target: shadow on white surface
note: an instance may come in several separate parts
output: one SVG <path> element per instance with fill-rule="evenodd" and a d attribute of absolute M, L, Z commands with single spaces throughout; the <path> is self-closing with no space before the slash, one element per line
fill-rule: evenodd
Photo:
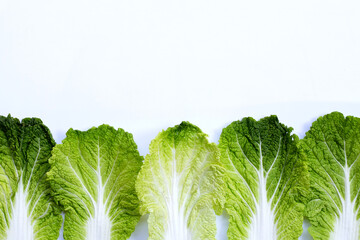
<path fill-rule="evenodd" d="M 130 237 L 129 240 L 144 240 L 148 239 L 148 226 L 147 222 L 148 218 L 148 215 L 143 215 L 145 216 L 142 216 L 135 229 L 135 230 Z"/>
<path fill-rule="evenodd" d="M 229 225 L 229 218 L 228 214 L 224 211 L 222 215 L 218 216 L 216 216 L 216 222 L 217 230 L 216 239 L 221 240 L 227 240 L 227 232 Z"/>
<path fill-rule="evenodd" d="M 55 141 L 57 144 L 61 144 L 62 142 L 62 140 L 64 140 L 66 136 L 66 131 L 68 130 L 57 130 L 53 132 L 53 137 Z"/>
<path fill-rule="evenodd" d="M 63 212 L 61 213 L 63 220 L 62 225 L 60 231 L 59 237 L 58 240 L 63 240 L 64 239 L 63 235 L 64 227 L 65 213 Z"/>
<path fill-rule="evenodd" d="M 308 229 L 310 225 L 309 221 L 306 218 L 303 223 L 303 233 L 299 239 L 300 240 L 313 240 L 313 238 L 312 237 L 308 231 Z"/>
<path fill-rule="evenodd" d="M 322 116 L 320 115 L 315 117 L 314 117 L 307 121 L 303 124 L 302 129 L 301 128 L 297 135 L 301 139 L 305 137 L 307 131 L 309 131 L 311 126 L 312 126 L 312 123 L 316 121 L 318 117 Z"/>

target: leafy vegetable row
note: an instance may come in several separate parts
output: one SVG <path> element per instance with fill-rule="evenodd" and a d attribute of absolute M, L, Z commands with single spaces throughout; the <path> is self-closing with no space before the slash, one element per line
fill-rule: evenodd
<path fill-rule="evenodd" d="M 141 157 L 131 134 L 121 129 L 116 130 L 108 125 L 102 125 L 84 132 L 70 129 L 62 143 L 56 145 L 47 127 L 38 118 L 20 120 L 10 117 L 0 117 L 0 239 L 16 240 L 57 239 L 62 223 L 61 211 L 65 211 L 64 238 L 68 240 L 77 239 L 99 240 L 128 239 L 142 215 L 149 214 L 149 240 L 195 240 L 215 239 L 216 229 L 215 214 L 220 214 L 225 210 L 229 216 L 228 240 L 249 239 L 253 240 L 298 239 L 302 232 L 303 218 L 307 217 L 311 224 L 309 231 L 314 239 L 359 240 L 359 234 L 360 150 L 360 119 L 335 112 L 319 118 L 301 140 L 287 127 L 279 122 L 276 116 L 266 117 L 258 121 L 248 117 L 234 122 L 222 130 L 218 145 L 208 142 L 207 137 L 198 127 L 186 122 L 161 132 L 151 143 L 149 153 L 145 158 Z"/>

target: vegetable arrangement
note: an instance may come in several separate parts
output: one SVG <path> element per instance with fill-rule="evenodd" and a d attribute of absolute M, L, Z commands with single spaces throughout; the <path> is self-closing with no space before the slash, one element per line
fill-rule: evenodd
<path fill-rule="evenodd" d="M 63 220 L 61 213 L 65 212 L 64 229 L 64 238 L 68 240 L 77 239 L 104 240 L 129 238 L 141 216 L 148 213 L 149 240 L 215 240 L 216 228 L 215 216 L 226 210 L 229 217 L 228 239 L 271 240 L 283 239 L 287 240 L 298 239 L 302 232 L 302 224 L 305 217 L 310 220 L 309 232 L 314 239 L 359 240 L 360 171 L 360 119 L 349 116 L 345 118 L 341 113 L 334 112 L 317 119 L 302 140 L 292 133 L 292 129 L 280 123 L 275 115 L 258 120 L 247 118 L 234 122 L 222 130 L 218 145 L 208 142 L 207 137 L 198 127 L 186 122 L 161 132 L 150 144 L 149 153 L 144 159 L 139 153 L 131 133 L 104 125 L 84 131 L 70 129 L 62 143 L 56 145 L 49 130 L 38 118 L 26 118 L 21 121 L 10 116 L 0 118 L 0 239 L 16 240 L 57 239 Z"/>

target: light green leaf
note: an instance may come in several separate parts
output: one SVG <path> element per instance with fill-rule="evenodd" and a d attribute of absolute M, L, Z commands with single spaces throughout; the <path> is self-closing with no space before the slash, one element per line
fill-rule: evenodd
<path fill-rule="evenodd" d="M 84 132 L 71 129 L 67 132 L 66 138 L 54 148 L 53 155 L 50 160 L 51 170 L 47 175 L 54 192 L 54 200 L 63 206 L 65 211 L 64 238 L 69 240 L 76 239 L 93 240 L 127 239 L 134 230 L 140 216 L 138 210 L 138 201 L 135 191 L 135 180 L 142 164 L 143 159 L 139 154 L 132 135 L 121 129 L 116 130 L 108 125 L 102 125 Z"/>
<path fill-rule="evenodd" d="M 198 240 L 215 239 L 216 230 L 215 215 L 214 208 L 221 214 L 223 199 L 223 169 L 219 160 L 219 152 L 217 146 L 208 142 L 207 137 L 199 128 L 187 122 L 182 122 L 181 124 L 160 133 L 150 144 L 150 153 L 146 156 L 144 164 L 139 174 L 136 184 L 136 189 L 141 202 L 141 214 L 150 214 L 148 221 L 149 227 L 149 239 L 152 240 Z"/>
<path fill-rule="evenodd" d="M 50 167 L 48 160 L 51 155 L 51 151 L 55 143 L 47 127 L 42 124 L 41 120 L 34 118 L 23 119 L 21 124 L 18 119 L 9 116 L 5 118 L 1 116 L 0 119 L 0 239 L 15 240 L 57 239 L 62 221 L 60 211 L 53 202 L 50 195 L 50 187 L 46 180 L 46 173 Z"/>
<path fill-rule="evenodd" d="M 311 193 L 306 209 L 306 216 L 309 218 L 311 225 L 308 230 L 315 240 L 325 240 L 329 239 L 336 240 L 360 240 L 359 227 L 359 212 L 360 202 L 359 198 L 360 186 L 360 153 L 360 119 L 358 118 L 349 116 L 345 118 L 340 112 L 334 112 L 333 113 L 320 117 L 314 122 L 301 143 L 307 158 L 311 180 Z"/>
<path fill-rule="evenodd" d="M 228 240 L 242 239 L 261 240 L 269 240 L 282 239 L 287 240 L 298 239 L 302 232 L 303 213 L 304 207 L 300 202 L 305 194 L 308 183 L 307 169 L 297 148 L 298 138 L 291 134 L 292 129 L 285 126 L 279 122 L 276 116 L 270 116 L 257 121 L 251 118 L 245 118 L 241 121 L 236 121 L 224 128 L 219 141 L 219 146 L 221 153 L 221 160 L 225 167 L 227 179 L 226 183 L 227 191 L 225 208 L 229 216 Z"/>

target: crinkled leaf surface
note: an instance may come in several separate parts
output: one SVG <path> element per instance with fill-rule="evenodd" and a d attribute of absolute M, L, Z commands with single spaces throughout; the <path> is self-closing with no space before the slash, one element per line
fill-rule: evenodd
<path fill-rule="evenodd" d="M 51 170 L 48 174 L 49 180 L 54 191 L 54 200 L 63 206 L 65 211 L 64 238 L 69 240 L 76 239 L 93 240 L 128 239 L 140 218 L 138 207 L 139 204 L 135 190 L 135 181 L 142 164 L 143 159 L 139 154 L 132 135 L 121 129 L 116 130 L 108 125 L 102 125 L 97 128 L 92 128 L 84 132 L 70 129 L 62 143 L 57 145 L 53 151 L 53 155 L 50 160 Z"/>
<path fill-rule="evenodd" d="M 57 239 L 62 221 L 60 211 L 53 202 L 50 195 L 50 187 L 46 180 L 46 173 L 50 167 L 48 160 L 51 155 L 51 151 L 55 143 L 48 129 L 39 119 L 33 118 L 23 119 L 21 124 L 19 120 L 10 116 L 6 117 L 1 116 L 0 119 L 0 239 L 15 240 Z"/>
<path fill-rule="evenodd" d="M 301 141 L 301 145 L 307 157 L 311 180 L 311 192 L 308 203 L 306 207 L 306 215 L 309 219 L 311 224 L 309 231 L 315 240 L 319 239 L 323 240 L 327 239 L 340 240 L 356 240 L 360 239 L 359 230 L 359 216 L 360 168 L 360 119 L 355 117 L 349 116 L 345 118 L 341 113 L 334 112 L 317 119 L 306 134 L 305 138 Z"/>
<path fill-rule="evenodd" d="M 150 153 L 146 156 L 144 164 L 140 172 L 136 183 L 136 187 L 141 203 L 141 214 L 151 213 L 148 220 L 149 228 L 149 239 L 154 240 L 159 240 L 164 239 L 168 240 L 215 239 L 216 228 L 214 207 L 220 214 L 223 200 L 223 170 L 219 158 L 219 152 L 217 146 L 208 142 L 207 137 L 199 128 L 187 122 L 182 122 L 181 124 L 160 133 L 150 144 Z"/>
<path fill-rule="evenodd" d="M 225 208 L 229 216 L 228 240 L 243 239 L 260 240 L 285 239 L 283 240 L 298 239 L 302 232 L 303 212 L 302 196 L 306 194 L 306 190 L 308 183 L 307 169 L 297 147 L 298 140 L 296 136 L 290 134 L 292 130 L 279 122 L 276 116 L 270 116 L 257 121 L 251 118 L 245 118 L 241 121 L 236 121 L 224 128 L 219 141 L 219 146 L 221 153 L 221 160 L 225 167 L 227 179 L 226 183 L 227 191 Z"/>

